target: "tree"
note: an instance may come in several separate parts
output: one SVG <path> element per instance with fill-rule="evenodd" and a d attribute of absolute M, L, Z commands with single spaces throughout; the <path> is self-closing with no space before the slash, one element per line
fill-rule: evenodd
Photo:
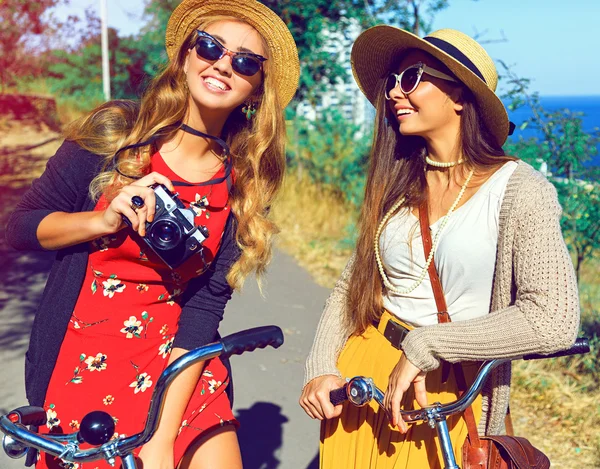
<path fill-rule="evenodd" d="M 52 52 L 52 59 L 47 68 L 48 80 L 51 89 L 55 94 L 71 100 L 74 105 L 85 111 L 103 101 L 101 58 L 102 59 L 100 32 L 95 35 L 91 35 L 73 51 L 56 50 Z M 113 28 L 108 29 L 110 57 L 111 83 L 111 90 L 115 99 L 135 99 L 139 97 L 147 76 L 144 69 L 147 61 L 147 52 L 140 48 L 136 39 L 132 37 L 121 38 Z"/>
<path fill-rule="evenodd" d="M 264 0 L 263 3 L 277 13 L 288 26 L 297 44 L 301 66 L 300 84 L 295 102 L 306 100 L 314 103 L 320 94 L 334 84 L 340 82 L 349 82 L 351 78 L 343 64 L 339 63 L 336 56 L 327 51 L 325 45 L 332 33 L 347 34 L 350 24 L 357 24 L 363 29 L 383 22 L 410 30 L 417 33 L 430 30 L 432 19 L 435 14 L 448 6 L 448 0 L 324 0 Z"/>
<path fill-rule="evenodd" d="M 335 109 L 326 109 L 318 120 L 313 122 L 305 119 L 298 119 L 290 130 L 295 133 L 288 138 L 291 143 L 288 149 L 288 162 L 290 169 L 302 168 L 302 174 L 299 179 L 306 177 L 319 186 L 324 185 L 337 190 L 340 197 L 357 207 L 362 203 L 370 142 L 370 136 L 362 132 L 359 126 L 354 124 Z"/>
<path fill-rule="evenodd" d="M 449 6 L 449 0 L 386 0 L 382 1 L 372 0 L 365 0 L 365 9 L 371 23 L 376 24 L 381 21 L 387 24 L 391 24 L 412 32 L 417 35 L 426 34 L 431 32 L 434 18 L 437 13 L 445 9 Z"/>
<path fill-rule="evenodd" d="M 301 65 L 300 86 L 294 102 L 305 100 L 315 103 L 319 96 L 330 86 L 341 81 L 346 82 L 352 80 L 345 67 L 325 47 L 326 42 L 332 33 L 346 34 L 351 23 L 357 24 L 362 28 L 372 26 L 383 21 L 418 33 L 430 31 L 434 14 L 448 7 L 449 0 L 270 0 L 261 0 L 264 4 L 280 16 L 289 28 L 297 44 Z M 143 50 L 148 51 L 148 61 L 145 66 L 145 71 L 153 77 L 167 61 L 164 45 L 165 32 L 169 16 L 178 4 L 179 0 L 147 0 L 145 11 L 148 21 L 138 39 Z"/>
<path fill-rule="evenodd" d="M 140 47 L 147 52 L 147 60 L 144 66 L 144 72 L 151 77 L 155 76 L 168 61 L 165 46 L 165 39 L 168 20 L 171 14 L 181 1 L 179 0 L 148 0 L 144 12 L 147 21 L 146 25 L 142 28 L 138 39 Z"/>
<path fill-rule="evenodd" d="M 529 106 L 532 116 L 521 124 L 521 130 L 529 127 L 534 128 L 542 138 L 534 137 L 526 140 L 522 138 L 507 145 L 507 152 L 516 154 L 539 168 L 544 163 L 550 173 L 550 181 L 555 185 L 563 211 L 561 225 L 570 249 L 575 255 L 575 267 L 578 279 L 582 263 L 600 250 L 600 185 L 598 181 L 599 167 L 585 164 L 593 155 L 597 154 L 600 141 L 600 131 L 585 132 L 583 128 L 582 114 L 565 109 L 554 111 L 548 111 L 541 105 L 538 93 L 529 92 L 530 80 L 517 77 L 506 63 L 500 62 L 504 73 L 503 78 L 509 89 L 505 96 L 509 101 L 508 109 L 515 109 L 522 106 Z"/>
<path fill-rule="evenodd" d="M 50 17 L 46 14 L 47 10 L 61 4 L 66 4 L 69 0 L 39 0 L 35 1 L 23 0 L 1 0 L 0 5 L 0 22 L 2 26 L 0 30 L 0 92 L 4 92 L 5 86 L 12 82 L 15 75 L 19 75 L 28 70 L 32 70 L 31 65 L 35 68 L 35 61 L 27 52 L 27 41 L 33 36 L 43 34 L 50 25 Z"/>

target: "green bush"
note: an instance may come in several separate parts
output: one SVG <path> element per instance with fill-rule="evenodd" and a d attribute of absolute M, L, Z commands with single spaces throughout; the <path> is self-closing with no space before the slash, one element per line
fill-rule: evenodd
<path fill-rule="evenodd" d="M 358 126 L 343 117 L 339 110 L 325 110 L 315 121 L 310 121 L 303 118 L 297 118 L 293 120 L 288 128 L 289 141 L 287 158 L 289 170 L 301 175 L 306 174 L 312 182 L 334 188 L 344 200 L 357 207 L 361 204 L 364 194 L 367 166 L 371 137 Z"/>

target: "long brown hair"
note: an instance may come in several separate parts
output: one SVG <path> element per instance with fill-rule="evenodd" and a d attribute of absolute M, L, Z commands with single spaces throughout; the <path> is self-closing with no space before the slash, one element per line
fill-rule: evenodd
<path fill-rule="evenodd" d="M 264 61 L 264 80 L 258 92 L 257 112 L 249 122 L 239 108 L 235 109 L 227 119 L 221 136 L 230 147 L 235 175 L 235 181 L 230 197 L 231 208 L 236 220 L 236 240 L 242 251 L 240 258 L 231 268 L 227 278 L 232 287 L 240 288 L 248 275 L 254 270 L 260 278 L 270 260 L 273 235 L 278 232 L 276 225 L 267 217 L 269 206 L 281 186 L 285 169 L 285 123 L 273 77 L 271 60 Z M 129 101 L 115 101 L 102 105 L 67 128 L 65 138 L 76 142 L 85 149 L 105 157 L 104 170 L 91 182 L 90 195 L 97 200 L 103 193 L 110 201 L 124 185 L 131 183 L 131 179 L 120 176 L 112 166 L 113 155 L 119 148 L 144 141 L 156 136 L 166 140 L 174 137 L 180 123 L 184 121 L 188 111 L 189 90 L 185 85 L 184 65 L 186 56 L 195 39 L 195 30 L 184 42 L 177 55 L 150 84 L 139 104 Z M 149 146 L 120 153 L 117 164 L 122 173 L 138 176 L 148 173 L 154 148 Z M 234 17 L 213 16 L 204 18 L 197 28 L 204 29 L 212 23 L 224 20 L 244 22 Z M 268 44 L 263 40 L 266 58 L 270 56 Z"/>
<path fill-rule="evenodd" d="M 402 196 L 406 198 L 400 209 L 418 207 L 427 196 L 427 184 L 425 170 L 426 141 L 420 136 L 405 136 L 400 134 L 397 122 L 384 97 L 385 79 L 378 84 L 375 128 L 370 156 L 365 196 L 359 220 L 359 234 L 356 247 L 355 260 L 350 280 L 347 310 L 356 333 L 362 333 L 372 322 L 381 316 L 383 306 L 382 302 L 383 284 L 376 263 L 374 245 L 377 228 L 383 217 Z M 477 103 L 470 90 L 460 84 L 461 100 L 464 107 L 461 113 L 459 142 L 465 164 L 460 166 L 473 170 L 480 175 L 487 174 L 502 164 L 515 158 L 506 156 L 478 115 Z"/>

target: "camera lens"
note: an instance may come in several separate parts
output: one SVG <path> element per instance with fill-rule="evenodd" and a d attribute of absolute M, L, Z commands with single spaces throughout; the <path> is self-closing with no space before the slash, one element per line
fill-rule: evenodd
<path fill-rule="evenodd" d="M 158 220 L 154 222 L 150 231 L 149 237 L 155 247 L 162 250 L 168 250 L 174 248 L 180 243 L 181 237 L 181 229 L 176 223 L 171 220 L 166 219 L 164 220 Z"/>

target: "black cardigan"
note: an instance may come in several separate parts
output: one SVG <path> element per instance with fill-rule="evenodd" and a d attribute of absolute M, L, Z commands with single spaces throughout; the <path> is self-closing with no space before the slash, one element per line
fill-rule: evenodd
<path fill-rule="evenodd" d="M 48 160 L 45 172 L 32 185 L 9 218 L 6 228 L 6 241 L 15 248 L 21 250 L 44 250 L 37 239 L 37 229 L 43 218 L 54 212 L 80 212 L 93 210 L 95 203 L 89 196 L 89 184 L 101 169 L 103 158 L 87 151 L 72 142 L 65 141 L 54 156 Z M 58 250 L 41 301 L 35 316 L 25 363 L 26 395 L 31 405 L 42 406 L 48 386 L 70 318 L 77 301 L 85 276 L 88 259 L 88 242 Z M 220 248 L 208 271 L 190 281 L 182 297 L 182 309 L 179 321 L 179 328 L 174 340 L 174 347 L 192 349 L 211 342 L 218 338 L 218 326 L 223 317 L 225 306 L 231 297 L 232 291 L 226 280 L 227 273 L 240 254 L 234 235 L 235 229 L 233 215 L 228 218 Z M 231 384 L 227 389 L 231 401 L 233 396 Z"/>

